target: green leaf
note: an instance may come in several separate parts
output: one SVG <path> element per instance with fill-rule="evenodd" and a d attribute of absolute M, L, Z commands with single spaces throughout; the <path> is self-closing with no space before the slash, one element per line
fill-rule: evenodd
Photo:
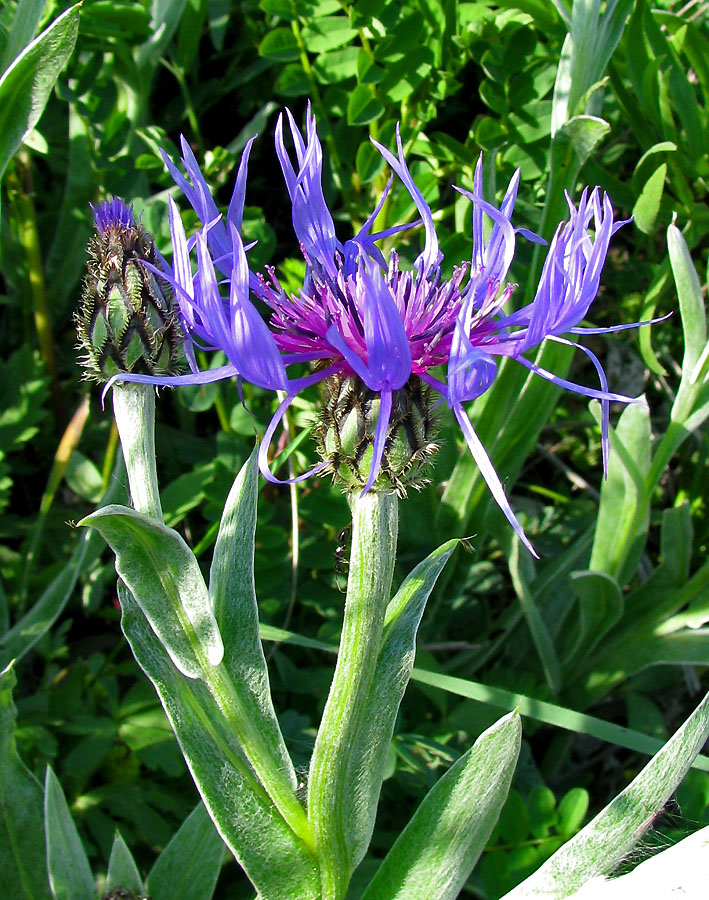
<path fill-rule="evenodd" d="M 201 681 L 184 679 L 176 669 L 138 605 L 125 587 L 119 583 L 119 598 L 123 611 L 122 626 L 137 661 L 154 684 L 209 813 L 224 841 L 241 864 L 263 900 L 288 900 L 296 895 L 301 900 L 320 900 L 320 883 L 314 858 L 277 811 L 271 798 L 257 779 L 234 736 L 234 729 Z M 264 854 L 263 847 L 269 847 L 269 854 Z"/>
<path fill-rule="evenodd" d="M 219 876 L 224 855 L 224 844 L 208 814 L 203 804 L 199 803 L 180 827 L 158 858 L 146 879 L 146 893 L 154 900 L 211 900 Z"/>
<path fill-rule="evenodd" d="M 0 870 L 3 876 L 3 894 L 6 900 L 49 900 L 50 895 L 46 861 L 43 821 L 43 792 L 40 784 L 24 765 L 17 753 L 15 741 L 16 711 L 12 696 L 17 677 L 10 666 L 0 672 Z"/>
<path fill-rule="evenodd" d="M 662 162 L 649 177 L 635 203 L 632 212 L 636 226 L 645 234 L 649 234 L 653 231 L 656 219 L 659 212 L 667 171 L 667 164 Z"/>
<path fill-rule="evenodd" d="M 486 844 L 507 795 L 519 752 L 521 737 L 521 725 L 518 713 L 510 713 L 481 735 L 470 750 L 440 779 L 424 799 L 413 817 L 386 857 L 362 896 L 362 900 L 455 900 Z"/>
<path fill-rule="evenodd" d="M 223 658 L 224 648 L 203 578 L 196 559 L 180 535 L 162 524 L 127 507 L 110 505 L 83 519 L 80 525 L 89 525 L 101 534 L 116 554 L 116 571 L 135 597 L 178 669 L 189 678 L 200 678 L 205 666 L 217 666 Z"/>
<path fill-rule="evenodd" d="M 454 539 L 440 547 L 413 569 L 388 605 L 385 616 L 383 637 L 375 672 L 360 724 L 349 752 L 350 762 L 346 779 L 350 788 L 343 801 L 343 816 L 348 825 L 347 837 L 354 866 L 358 864 L 366 853 L 373 830 L 377 807 L 398 709 L 410 678 L 416 651 L 416 634 L 429 596 L 440 573 L 457 545 Z"/>
<path fill-rule="evenodd" d="M 580 827 L 587 813 L 589 804 L 589 794 L 587 790 L 577 787 L 568 791 L 558 804 L 558 830 L 561 835 L 569 837 L 576 833 Z"/>
<path fill-rule="evenodd" d="M 16 7 L 12 24 L 4 46 L 0 61 L 0 74 L 2 74 L 14 60 L 31 41 L 40 23 L 46 5 L 48 0 L 19 0 Z"/>
<path fill-rule="evenodd" d="M 7 164 L 20 145 L 24 137 L 37 124 L 56 81 L 73 51 L 78 31 L 80 3 L 68 9 L 23 50 L 0 79 L 0 179 Z"/>
<path fill-rule="evenodd" d="M 60 784 L 50 767 L 47 767 L 45 786 L 45 830 L 49 879 L 54 900 L 95 900 L 96 890 L 88 859 L 68 807 Z"/>
<path fill-rule="evenodd" d="M 361 182 L 365 184 L 375 179 L 385 168 L 386 162 L 370 141 L 364 141 L 358 146 L 355 163 L 357 174 Z"/>
<path fill-rule="evenodd" d="M 122 888 L 137 895 L 142 895 L 144 891 L 144 886 L 134 859 L 127 845 L 119 833 L 116 833 L 109 861 L 106 883 L 106 890 L 110 891 Z"/>
<path fill-rule="evenodd" d="M 684 339 L 684 354 L 682 366 L 683 378 L 692 374 L 707 344 L 707 329 L 704 299 L 700 282 L 685 240 L 682 234 L 675 225 L 670 225 L 667 230 L 668 249 L 671 267 L 677 289 Z"/>
<path fill-rule="evenodd" d="M 385 111 L 384 105 L 373 95 L 370 87 L 363 84 L 358 84 L 350 95 L 347 108 L 347 120 L 349 125 L 365 125 L 381 117 Z"/>
<path fill-rule="evenodd" d="M 254 547 L 257 515 L 258 481 L 257 448 L 237 476 L 226 502 L 214 551 L 210 574 L 209 590 L 215 618 L 222 637 L 225 649 L 223 664 L 239 697 L 243 713 L 258 730 L 269 749 L 272 765 L 284 773 L 295 790 L 297 779 L 278 724 L 272 702 L 267 668 L 258 631 L 258 610 L 254 584 Z"/>
<path fill-rule="evenodd" d="M 555 853 L 541 868 L 506 896 L 506 900 L 519 900 L 526 897 L 542 896 L 550 900 L 569 896 L 592 878 L 609 873 L 622 861 L 638 842 L 676 789 L 709 736 L 709 694 L 691 716 L 625 790 L 620 794 L 580 832 Z"/>
<path fill-rule="evenodd" d="M 326 84 L 334 84 L 356 76 L 358 51 L 354 46 L 343 49 L 322 54 L 314 61 L 313 68 L 320 82 Z"/>
<path fill-rule="evenodd" d="M 357 36 L 357 32 L 350 27 L 349 17 L 342 15 L 338 15 L 311 20 L 307 26 L 303 28 L 302 33 L 303 40 L 309 52 L 315 54 L 325 53 L 349 43 Z"/>
<path fill-rule="evenodd" d="M 621 588 L 613 577 L 602 572 L 585 571 L 571 573 L 571 586 L 579 602 L 579 628 L 576 639 L 566 655 L 570 661 L 576 661 L 589 656 L 608 631 L 612 629 L 622 617 L 624 606 Z"/>
<path fill-rule="evenodd" d="M 312 89 L 312 80 L 300 63 L 290 63 L 282 69 L 277 78 L 274 87 L 275 91 L 280 94 L 286 96 L 301 96 L 308 95 Z"/>
<path fill-rule="evenodd" d="M 621 415 L 617 427 L 610 432 L 610 455 L 607 478 L 601 487 L 601 498 L 589 568 L 615 577 L 620 584 L 625 584 L 627 571 L 634 572 L 638 555 L 644 545 L 649 523 L 647 510 L 639 523 L 636 519 L 636 512 L 645 499 L 644 482 L 650 467 L 651 426 L 648 406 L 643 403 L 628 405 Z M 591 406 L 593 414 L 598 416 L 598 403 Z"/>
<path fill-rule="evenodd" d="M 508 564 L 514 588 L 524 614 L 548 684 L 553 694 L 558 694 L 561 688 L 561 678 L 560 665 L 551 635 L 535 602 L 529 583 L 534 574 L 533 563 L 517 538 L 511 535 L 512 546 L 508 556 Z"/>
<path fill-rule="evenodd" d="M 269 31 L 260 43 L 258 51 L 261 56 L 276 62 L 289 62 L 299 59 L 300 49 L 294 33 L 290 28 L 280 27 Z"/>

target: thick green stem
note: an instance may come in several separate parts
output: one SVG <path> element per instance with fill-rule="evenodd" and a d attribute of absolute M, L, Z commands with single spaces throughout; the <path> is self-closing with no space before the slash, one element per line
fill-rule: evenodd
<path fill-rule="evenodd" d="M 351 856 L 347 843 L 348 824 L 344 819 L 346 792 L 354 790 L 354 786 L 347 783 L 347 772 L 350 765 L 350 749 L 360 726 L 365 703 L 372 684 L 381 642 L 384 617 L 390 593 L 395 558 L 398 522 L 398 501 L 394 494 L 371 493 L 351 499 L 353 525 L 351 557 L 343 627 L 335 673 L 315 745 L 310 770 L 308 810 L 313 829 L 322 875 L 322 900 L 343 900 L 352 872 Z"/>
<path fill-rule="evenodd" d="M 155 405 L 155 390 L 151 385 L 133 384 L 116 384 L 113 389 L 114 414 L 123 452 L 127 470 L 133 506 L 137 511 L 162 522 L 162 513 L 157 480 L 154 435 Z"/>

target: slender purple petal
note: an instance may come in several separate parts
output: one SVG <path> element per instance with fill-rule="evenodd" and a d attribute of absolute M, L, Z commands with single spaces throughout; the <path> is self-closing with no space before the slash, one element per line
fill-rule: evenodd
<path fill-rule="evenodd" d="M 494 499 L 523 544 L 535 558 L 539 558 L 531 543 L 526 536 L 505 495 L 504 489 L 496 472 L 465 411 L 461 405 L 457 404 L 452 409 L 462 431 L 469 449 Z"/>
<path fill-rule="evenodd" d="M 396 136 L 398 159 L 389 150 L 370 137 L 373 144 L 379 151 L 392 169 L 398 176 L 407 189 L 421 217 L 425 231 L 425 240 L 424 249 L 413 264 L 421 276 L 428 277 L 438 265 L 441 259 L 437 236 L 431 211 L 421 192 L 416 186 L 406 163 L 399 128 L 397 124 Z"/>
<path fill-rule="evenodd" d="M 373 445 L 373 455 L 369 474 L 361 495 L 366 494 L 372 487 L 379 475 L 391 417 L 392 405 L 392 390 L 385 387 L 380 394 L 380 407 Z"/>

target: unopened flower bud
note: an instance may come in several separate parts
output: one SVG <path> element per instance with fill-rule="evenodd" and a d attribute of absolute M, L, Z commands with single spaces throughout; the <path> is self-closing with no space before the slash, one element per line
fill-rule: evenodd
<path fill-rule="evenodd" d="M 172 290 L 169 284 L 144 265 L 144 260 L 156 267 L 158 260 L 153 240 L 141 225 L 135 223 L 132 212 L 119 198 L 101 204 L 94 211 L 97 232 L 88 245 L 89 254 L 81 304 L 76 319 L 80 346 L 85 355 L 82 361 L 87 377 L 103 383 L 119 372 L 155 375 L 173 375 L 177 373 L 183 339 Z"/>

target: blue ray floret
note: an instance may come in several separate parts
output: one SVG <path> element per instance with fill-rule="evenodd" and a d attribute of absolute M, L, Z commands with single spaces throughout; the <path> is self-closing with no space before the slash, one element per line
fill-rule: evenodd
<path fill-rule="evenodd" d="M 262 273 L 251 271 L 241 232 L 250 141 L 244 150 L 226 219 L 221 217 L 195 159 L 183 138 L 183 162 L 188 178 L 165 156 L 167 167 L 201 220 L 202 228 L 188 242 L 175 202 L 169 199 L 173 262 L 158 271 L 175 287 L 191 374 L 175 377 L 117 376 L 122 380 L 169 385 L 205 383 L 231 376 L 285 394 L 260 445 L 259 462 L 264 478 L 280 484 L 268 465 L 268 450 L 275 431 L 296 395 L 308 386 L 331 377 L 355 377 L 380 400 L 371 464 L 363 490 L 374 487 L 383 464 L 393 404 L 399 391 L 416 378 L 438 393 L 454 414 L 468 446 L 496 502 L 524 544 L 535 553 L 507 499 L 502 484 L 469 419 L 465 405 L 485 393 L 495 381 L 498 357 L 510 357 L 552 383 L 601 402 L 604 467 L 608 451 L 608 408 L 610 401 L 639 402 L 633 398 L 610 392 L 602 366 L 591 352 L 583 348 L 598 371 L 600 389 L 585 387 L 553 375 L 524 356 L 547 339 L 570 343 L 564 335 L 583 333 L 580 324 L 596 296 L 610 241 L 618 227 L 608 195 L 584 190 L 577 208 L 567 196 L 569 219 L 559 225 L 549 246 L 534 301 L 509 315 L 503 311 L 515 286 L 507 281 L 518 233 L 543 243 L 536 235 L 511 225 L 519 181 L 519 170 L 512 178 L 499 208 L 483 198 L 482 157 L 477 164 L 472 191 L 456 188 L 472 202 L 472 257 L 456 267 L 448 281 L 441 277 L 442 256 L 431 209 L 415 183 L 406 162 L 398 129 L 395 152 L 373 142 L 413 200 L 424 232 L 424 245 L 411 270 L 401 270 L 395 251 L 387 262 L 376 242 L 411 225 L 371 232 L 392 181 L 358 233 L 344 243 L 339 242 L 322 188 L 323 156 L 314 116 L 308 108 L 304 137 L 286 110 L 295 159 L 286 150 L 283 116 L 279 116 L 274 142 L 290 200 L 294 228 L 307 267 L 303 288 L 291 295 L 283 289 L 271 268 Z M 224 351 L 228 364 L 216 370 L 198 371 L 193 348 Z M 297 363 L 316 363 L 313 374 L 291 379 L 288 369 Z M 328 467 L 324 461 L 295 480 L 301 480 Z M 487 237 L 484 230 L 484 216 L 493 222 Z M 267 323 L 257 305 L 271 312 Z M 617 329 L 589 329 L 595 333 Z"/>

